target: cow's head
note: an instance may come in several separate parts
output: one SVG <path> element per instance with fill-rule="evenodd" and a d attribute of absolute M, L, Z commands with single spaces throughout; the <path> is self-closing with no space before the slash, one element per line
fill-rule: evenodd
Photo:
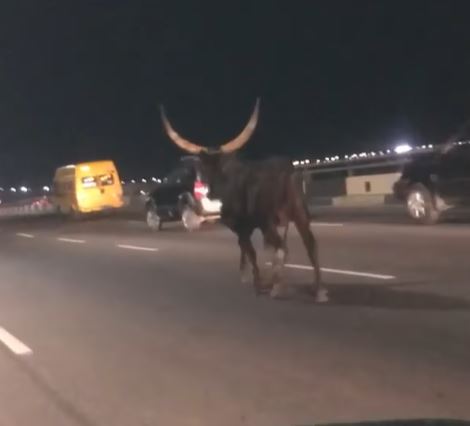
<path fill-rule="evenodd" d="M 251 116 L 248 122 L 242 131 L 233 139 L 223 144 L 216 147 L 210 147 L 199 145 L 179 135 L 174 129 L 170 123 L 165 113 L 163 106 L 161 108 L 161 115 L 163 124 L 166 132 L 169 137 L 175 144 L 188 153 L 195 154 L 200 157 L 204 172 L 211 181 L 221 172 L 224 167 L 230 160 L 231 154 L 235 152 L 245 145 L 254 132 L 258 121 L 260 99 L 258 98 Z"/>

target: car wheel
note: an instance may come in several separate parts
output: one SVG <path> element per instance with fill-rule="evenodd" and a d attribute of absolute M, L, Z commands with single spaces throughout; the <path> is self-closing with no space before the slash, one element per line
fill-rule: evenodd
<path fill-rule="evenodd" d="M 440 217 L 440 211 L 434 206 L 433 197 L 430 191 L 424 185 L 415 185 L 409 190 L 407 197 L 407 207 L 408 213 L 413 220 L 417 223 L 430 225 L 438 222 Z"/>
<path fill-rule="evenodd" d="M 184 208 L 183 206 L 181 217 L 183 225 L 186 229 L 187 230 L 191 232 L 199 229 L 202 223 L 202 219 L 201 218 L 191 207 L 187 206 L 185 206 Z"/>
<path fill-rule="evenodd" d="M 149 228 L 153 231 L 160 231 L 162 228 L 162 221 L 160 217 L 157 213 L 155 208 L 151 207 L 152 208 L 147 209 L 146 216 L 146 222 Z"/>

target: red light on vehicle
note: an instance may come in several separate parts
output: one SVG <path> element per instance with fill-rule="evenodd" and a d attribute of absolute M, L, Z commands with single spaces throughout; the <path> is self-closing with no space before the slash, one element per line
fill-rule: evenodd
<path fill-rule="evenodd" d="M 199 201 L 200 200 L 205 197 L 208 193 L 208 187 L 203 182 L 199 181 L 195 181 L 194 188 L 194 195 L 195 199 Z"/>

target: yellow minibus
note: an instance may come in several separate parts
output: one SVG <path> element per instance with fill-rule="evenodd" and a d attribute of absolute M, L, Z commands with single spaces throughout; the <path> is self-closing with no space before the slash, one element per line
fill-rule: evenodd
<path fill-rule="evenodd" d="M 60 167 L 56 170 L 53 183 L 53 201 L 61 213 L 70 214 L 89 213 L 118 208 L 123 206 L 123 192 L 119 176 L 113 161 L 106 160 L 104 161 L 98 161 L 82 163 Z"/>

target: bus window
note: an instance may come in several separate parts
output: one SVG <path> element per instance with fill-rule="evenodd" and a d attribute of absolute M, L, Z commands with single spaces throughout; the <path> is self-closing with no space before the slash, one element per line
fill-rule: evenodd
<path fill-rule="evenodd" d="M 99 177 L 99 181 L 101 186 L 106 186 L 113 185 L 114 183 L 114 178 L 112 174 L 110 173 L 111 174 L 100 175 Z"/>
<path fill-rule="evenodd" d="M 92 188 L 97 186 L 96 179 L 95 177 L 91 176 L 86 176 L 88 177 L 83 177 L 81 180 L 82 186 L 85 188 Z"/>

